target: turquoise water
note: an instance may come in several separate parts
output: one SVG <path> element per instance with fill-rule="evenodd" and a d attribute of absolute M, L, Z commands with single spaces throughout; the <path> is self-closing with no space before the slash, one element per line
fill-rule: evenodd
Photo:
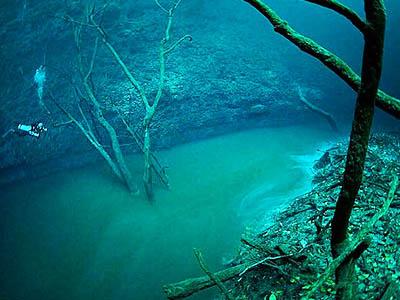
<path fill-rule="evenodd" d="M 16 184 L 2 189 L 0 210 L 1 220 L 1 250 L 0 263 L 2 267 L 0 299 L 163 299 L 161 288 L 162 284 L 178 281 L 190 276 L 203 276 L 192 254 L 193 247 L 201 249 L 212 271 L 222 268 L 222 261 L 234 255 L 244 228 L 253 218 L 261 218 L 266 212 L 274 210 L 291 197 L 304 191 L 310 186 L 310 167 L 318 149 L 331 139 L 330 133 L 301 127 L 252 130 L 184 145 L 159 153 L 161 160 L 167 164 L 172 189 L 168 191 L 158 188 L 152 206 L 140 197 L 131 197 L 118 182 L 113 180 L 107 167 L 101 163 L 79 169 L 57 174 L 27 183 Z M 136 178 L 141 179 L 142 157 L 136 154 L 128 159 Z M 213 291 L 198 294 L 194 299 L 212 299 Z"/>

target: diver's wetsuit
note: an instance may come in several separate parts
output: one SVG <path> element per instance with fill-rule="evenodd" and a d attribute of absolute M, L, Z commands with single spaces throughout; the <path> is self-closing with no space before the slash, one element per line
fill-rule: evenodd
<path fill-rule="evenodd" d="M 16 128 L 12 128 L 10 129 L 2 135 L 0 136 L 0 140 L 4 139 L 8 136 L 12 134 L 16 134 L 20 136 L 31 136 L 36 138 L 39 139 L 42 134 L 42 133 L 47 131 L 47 130 L 46 126 L 45 128 L 42 122 L 36 122 L 30 125 L 26 125 L 18 123 L 17 124 Z"/>
<path fill-rule="evenodd" d="M 39 138 L 42 131 L 42 129 L 39 129 L 38 126 L 39 122 L 28 125 L 19 124 L 17 128 L 18 129 L 17 132 L 18 135 L 23 136 L 29 135 L 34 137 Z"/>

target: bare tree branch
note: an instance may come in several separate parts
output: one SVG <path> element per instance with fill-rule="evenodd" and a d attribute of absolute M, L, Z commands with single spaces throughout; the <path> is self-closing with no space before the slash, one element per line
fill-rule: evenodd
<path fill-rule="evenodd" d="M 88 79 L 91 75 L 93 71 L 94 64 L 97 53 L 98 45 L 98 38 L 96 38 L 95 41 L 94 49 L 92 55 L 91 60 L 89 66 L 89 68 L 87 72 L 86 79 Z"/>
<path fill-rule="evenodd" d="M 140 84 L 134 77 L 126 65 L 122 60 L 120 56 L 113 46 L 110 44 L 108 40 L 105 32 L 95 21 L 93 17 L 94 16 L 90 16 L 90 21 L 91 23 L 96 29 L 102 38 L 103 42 L 109 50 L 116 60 L 118 64 L 119 64 L 123 71 L 123 72 L 131 83 L 132 85 L 138 93 L 146 108 L 146 109 L 150 109 L 150 105 L 145 93 L 144 89 L 142 88 Z"/>
<path fill-rule="evenodd" d="M 186 40 L 190 41 L 194 40 L 193 39 L 191 35 L 186 35 L 184 36 L 177 41 L 171 46 L 167 49 L 164 50 L 164 54 L 166 55 L 173 51 L 176 48 L 183 42 Z"/>
<path fill-rule="evenodd" d="M 170 12 L 162 6 L 159 2 L 158 0 L 155 0 L 155 2 L 159 8 L 163 11 L 168 14 Z"/>
<path fill-rule="evenodd" d="M 310 299 L 329 277 L 331 277 L 337 269 L 348 257 L 354 253 L 354 252 L 367 238 L 377 221 L 383 217 L 388 211 L 391 204 L 394 199 L 395 193 L 397 189 L 399 181 L 397 175 L 395 175 L 391 183 L 389 191 L 381 209 L 369 220 L 351 240 L 341 254 L 333 260 L 323 274 L 320 275 L 318 279 L 313 285 L 309 291 L 303 299 Z"/>
<path fill-rule="evenodd" d="M 308 101 L 304 95 L 300 86 L 297 86 L 297 91 L 301 102 L 305 105 L 312 111 L 320 115 L 324 118 L 326 119 L 333 131 L 338 132 L 338 127 L 336 121 L 332 115 L 314 104 Z"/>
<path fill-rule="evenodd" d="M 225 299 L 229 300 L 233 300 L 234 298 L 232 297 L 227 289 L 218 277 L 218 276 L 209 271 L 208 267 L 207 267 L 201 252 L 197 249 L 194 249 L 195 258 L 196 257 L 201 268 L 206 274 L 217 286 L 220 290 Z"/>
<path fill-rule="evenodd" d="M 361 85 L 361 77 L 353 71 L 344 61 L 334 54 L 321 46 L 313 40 L 297 32 L 273 10 L 270 7 L 260 0 L 243 0 L 257 9 L 260 13 L 264 15 L 273 26 L 275 31 L 283 36 L 304 52 L 307 53 L 316 58 L 348 84 L 357 93 Z M 390 114 L 396 118 L 400 119 L 400 100 L 387 94 L 380 90 L 378 90 L 376 102 L 376 106 Z"/>
<path fill-rule="evenodd" d="M 332 10 L 343 16 L 347 19 L 357 28 L 363 33 L 365 33 L 367 26 L 367 25 L 361 18 L 357 13 L 350 8 L 335 0 L 304 0 L 307 2 L 313 3 Z"/>

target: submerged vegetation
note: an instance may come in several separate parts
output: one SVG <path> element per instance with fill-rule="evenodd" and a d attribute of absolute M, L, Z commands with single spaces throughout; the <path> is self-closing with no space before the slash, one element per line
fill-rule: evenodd
<path fill-rule="evenodd" d="M 315 164 L 311 191 L 294 199 L 267 224 L 253 221 L 251 229 L 242 236 L 238 254 L 225 265 L 225 269 L 215 272 L 199 248 L 194 249 L 194 255 L 204 276 L 191 278 L 162 286 L 168 299 L 181 299 L 215 286 L 223 299 L 337 299 L 341 300 L 364 299 L 400 299 L 400 210 L 399 176 L 400 172 L 400 137 L 397 132 L 371 134 L 376 107 L 396 121 L 400 118 L 400 100 L 379 89 L 382 74 L 386 25 L 385 0 L 363 0 L 365 19 L 350 7 L 336 0 L 305 0 L 310 3 L 332 11 L 351 23 L 363 40 L 361 71 L 360 75 L 343 59 L 307 36 L 301 34 L 268 5 L 268 0 L 243 0 L 263 16 L 273 29 L 303 52 L 318 60 L 357 93 L 350 137 L 328 148 Z M 228 95 L 222 102 L 212 79 L 204 83 L 184 77 L 195 69 L 187 53 L 174 60 L 171 54 L 192 46 L 192 36 L 182 32 L 187 30 L 173 28 L 183 1 L 150 1 L 164 22 L 151 20 L 147 25 L 133 22 L 130 16 L 142 14 L 135 7 L 122 16 L 119 1 L 74 1 L 70 0 L 51 17 L 63 40 L 71 42 L 73 50 L 66 51 L 74 62 L 65 62 L 58 57 L 53 64 L 45 60 L 36 70 L 33 87 L 37 88 L 38 104 L 35 113 L 45 115 L 55 132 L 71 127 L 85 138 L 89 145 L 107 164 L 114 176 L 130 194 L 132 202 L 142 198 L 149 200 L 156 211 L 156 180 L 168 191 L 172 186 L 165 168 L 155 153 L 155 142 L 171 139 L 170 146 L 179 143 L 176 137 L 190 132 L 194 127 L 191 113 L 197 112 L 198 126 L 207 128 L 192 136 L 193 140 L 218 134 L 208 128 L 223 127 L 228 123 L 236 130 L 245 128 L 237 120 L 251 123 L 251 127 L 266 126 L 266 120 L 275 108 L 280 108 L 281 117 L 289 124 L 287 111 L 307 111 L 326 120 L 333 135 L 337 136 L 342 128 L 333 113 L 308 98 L 315 98 L 319 91 L 290 76 L 289 68 L 280 77 L 273 73 L 283 70 L 268 59 L 270 66 L 260 66 L 265 78 L 256 83 L 250 80 L 244 66 L 239 66 L 236 75 L 225 70 L 227 64 L 236 64 L 230 56 L 215 73 L 223 78 Z M 140 186 L 127 157 L 128 150 L 143 153 L 144 163 Z M 210 40 L 203 44 L 210 48 L 196 53 L 209 68 L 216 68 L 207 51 L 220 52 L 221 58 L 227 55 L 217 47 L 211 49 Z M 29 160 L 22 147 L 23 159 L 18 156 L 18 150 L 12 150 L 16 163 L 11 159 L 4 164 L 11 169 Z M 149 55 L 131 58 L 138 49 L 156 52 L 157 59 L 148 62 Z M 25 0 L 21 19 L 7 23 L 4 28 L 14 28 L 18 22 L 25 23 L 27 5 Z M 244 45 L 247 66 L 258 64 Z M 221 117 L 214 103 L 232 111 L 231 115 Z M 196 83 L 204 90 L 193 96 L 192 90 Z M 287 106 L 293 96 L 302 106 Z M 12 141 L 2 141 L 5 151 L 13 146 Z M 4 139 L 18 130 L 8 127 Z M 191 9 L 204 9 L 202 2 L 195 3 Z M 44 146 L 49 155 L 57 146 L 55 141 L 49 150 Z M 203 98 L 214 98 L 201 104 L 195 101 Z M 11 93 L 9 89 L 0 93 L 3 98 Z M 209 111 L 214 113 L 214 123 L 210 122 Z M 53 69 L 52 77 L 48 75 L 47 68 Z M 59 139 L 69 139 L 75 132 Z M 155 68 L 157 76 L 149 75 Z M 210 189 L 203 194 L 218 192 Z M 269 102 L 259 98 L 275 99 Z M 179 114 L 178 107 L 185 107 Z M 143 3 L 143 11 L 149 4 Z M 169 76 L 166 67 L 171 66 Z M 22 67 L 18 72 L 24 76 Z"/>
<path fill-rule="evenodd" d="M 164 92 L 166 60 L 167 56 L 186 40 L 192 40 L 191 35 L 186 35 L 174 42 L 170 42 L 171 28 L 174 14 L 181 1 L 175 2 L 168 10 L 157 1 L 156 2 L 161 11 L 167 15 L 167 23 L 164 36 L 160 42 L 159 55 L 159 80 L 157 92 L 153 101 L 149 100 L 143 87 L 130 71 L 118 52 L 109 40 L 107 34 L 101 25 L 97 23 L 96 18 L 102 18 L 102 12 L 107 9 L 108 3 L 97 10 L 94 3 L 86 6 L 85 14 L 80 22 L 67 15 L 61 17 L 66 21 L 72 24 L 77 52 L 77 63 L 85 93 L 85 97 L 77 86 L 72 86 L 79 98 L 89 102 L 91 106 L 91 112 L 95 115 L 97 120 L 107 132 L 111 142 L 113 158 L 99 142 L 80 106 L 79 110 L 86 125 L 86 128 L 58 103 L 52 95 L 51 98 L 56 104 L 81 131 L 90 142 L 100 153 L 110 166 L 114 173 L 127 187 L 130 192 L 138 194 L 138 188 L 133 185 L 133 179 L 130 171 L 126 164 L 125 160 L 116 131 L 103 115 L 102 106 L 98 100 L 95 91 L 96 87 L 92 78 L 92 74 L 97 54 L 98 43 L 100 39 L 120 67 L 135 91 L 137 96 L 143 103 L 145 114 L 142 124 L 133 130 L 121 114 L 120 116 L 128 131 L 144 155 L 144 170 L 143 181 L 145 194 L 148 200 L 153 201 L 153 171 L 157 174 L 161 182 L 168 187 L 168 179 L 163 168 L 151 150 L 150 133 L 151 122 Z M 99 37 L 95 38 L 93 49 L 86 72 L 84 67 L 82 53 L 82 29 L 97 31 Z"/>
<path fill-rule="evenodd" d="M 343 142 L 334 145 L 324 153 L 314 166 L 314 185 L 311 191 L 295 199 L 286 207 L 280 211 L 269 225 L 252 223 L 253 230 L 243 235 L 239 254 L 226 269 L 214 274 L 223 282 L 227 281 L 226 287 L 234 299 L 295 299 L 299 298 L 322 299 L 334 299 L 336 294 L 335 284 L 332 278 L 336 269 L 340 264 L 337 259 L 330 259 L 330 240 L 332 220 L 336 200 L 340 192 L 341 182 L 345 167 L 347 143 Z M 358 196 L 355 203 L 355 209 L 351 219 L 350 233 L 351 239 L 345 257 L 339 258 L 342 263 L 356 248 L 365 247 L 356 262 L 355 274 L 359 299 L 389 299 L 398 295 L 397 285 L 400 275 L 398 267 L 400 263 L 400 251 L 398 247 L 400 240 L 400 191 L 396 189 L 397 181 L 393 178 L 393 174 L 400 174 L 400 137 L 386 134 L 376 134 L 371 139 L 366 162 L 364 179 Z M 175 299 L 190 295 L 201 290 L 215 285 L 212 279 L 206 277 L 196 278 L 163 287 L 168 298 Z"/>
<path fill-rule="evenodd" d="M 384 173 L 392 176 L 390 187 L 387 192 L 387 200 L 383 203 L 383 208 L 367 221 L 356 236 L 350 236 L 349 228 L 352 212 L 363 181 L 365 162 L 374 114 L 375 104 L 382 100 L 378 95 L 378 88 L 381 76 L 385 33 L 386 14 L 383 0 L 365 0 L 364 5 L 366 20 L 364 21 L 350 8 L 335 0 L 329 1 L 308 1 L 332 10 L 351 21 L 354 26 L 364 35 L 364 45 L 361 77 L 357 76 L 348 65 L 335 55 L 324 49 L 312 40 L 297 33 L 266 4 L 260 0 L 245 0 L 263 14 L 273 26 L 276 32 L 281 34 L 305 52 L 317 58 L 352 86 L 356 87 L 357 97 L 349 144 L 345 161 L 345 170 L 339 183 L 329 184 L 340 188 L 340 193 L 335 197 L 329 195 L 336 203 L 332 220 L 327 224 L 331 227 L 330 242 L 333 261 L 326 267 L 326 271 L 314 279 L 315 283 L 307 285 L 304 289 L 311 289 L 301 297 L 307 299 L 313 298 L 315 293 L 335 274 L 335 285 L 325 292 L 334 292 L 336 299 L 355 299 L 360 292 L 356 284 L 355 271 L 356 261 L 369 246 L 370 242 L 368 236 L 377 221 L 386 214 L 394 198 L 398 185 L 398 178 L 399 170 L 393 170 L 392 166 L 388 166 Z M 253 244 L 245 241 L 246 245 L 273 256 L 264 258 L 254 264 L 247 262 L 232 269 L 226 270 L 215 276 L 205 271 L 209 278 L 207 283 L 202 279 L 193 286 L 193 281 L 183 282 L 183 287 L 179 284 L 165 287 L 166 294 L 171 299 L 178 297 L 189 295 L 196 291 L 214 284 L 219 287 L 223 296 L 227 299 L 233 298 L 222 283 L 221 279 L 227 280 L 238 275 L 243 275 L 249 269 L 259 265 L 267 265 L 271 266 L 270 261 L 286 259 L 292 261 L 309 258 L 303 256 L 292 258 L 293 254 L 303 251 L 311 239 L 301 239 L 302 249 L 294 248 L 289 252 L 282 249 L 280 244 L 276 244 L 271 249 L 265 248 L 264 243 Z M 384 105 L 379 104 L 386 109 L 389 105 L 388 112 L 398 117 L 399 99 L 392 100 L 383 99 Z M 397 283 L 393 283 L 395 287 L 389 282 L 388 296 L 383 293 L 383 297 L 393 297 L 397 292 Z M 318 236 L 322 229 L 322 217 L 314 216 L 318 222 L 316 225 Z M 297 291 L 285 297 L 296 298 Z M 312 268 L 309 263 L 307 266 L 312 274 Z M 199 260 L 200 264 L 204 270 L 203 263 Z M 245 295 L 245 300 L 250 295 Z M 368 197 L 373 193 L 369 192 Z"/>

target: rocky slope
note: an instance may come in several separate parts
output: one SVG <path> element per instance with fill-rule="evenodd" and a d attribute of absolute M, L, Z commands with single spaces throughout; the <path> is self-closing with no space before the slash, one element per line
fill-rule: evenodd
<path fill-rule="evenodd" d="M 217 1 L 212 6 L 197 0 L 182 2 L 175 16 L 172 31 L 172 39 L 176 40 L 185 34 L 191 34 L 193 41 L 184 43 L 169 56 L 167 63 L 165 91 L 160 104 L 153 127 L 154 144 L 156 149 L 232 131 L 263 126 L 277 126 L 316 121 L 314 117 L 299 100 L 295 86 L 301 85 L 307 98 L 337 113 L 351 112 L 351 105 L 344 110 L 339 109 L 340 103 L 352 103 L 353 92 L 334 88 L 339 84 L 345 89 L 344 85 L 316 63 L 312 65 L 291 45 L 266 28 L 267 23 L 244 2 Z M 0 68 L 0 122 L 1 134 L 20 122 L 29 123 L 40 120 L 47 124 L 49 131 L 39 140 L 25 138 L 9 137 L 0 141 L 0 183 L 24 177 L 45 174 L 52 170 L 76 166 L 100 158 L 74 125 L 56 126 L 68 120 L 52 102 L 50 95 L 79 120 L 78 101 L 74 93 L 74 87 L 83 88 L 76 64 L 76 50 L 73 34 L 73 23 L 65 20 L 66 15 L 80 22 L 86 9 L 86 1 L 68 0 L 25 0 L 13 1 L 7 0 L 0 3 Z M 129 1 L 113 0 L 102 12 L 102 24 L 110 40 L 132 72 L 142 84 L 149 98 L 155 95 L 159 78 L 158 46 L 163 35 L 167 17 L 153 1 Z M 117 114 L 123 114 L 132 125 L 140 124 L 144 107 L 109 52 L 100 41 L 93 71 L 93 82 L 97 95 L 103 106 L 105 115 L 117 130 L 122 144 L 131 144 L 132 141 Z M 92 27 L 85 26 L 82 30 L 82 53 L 87 64 L 93 50 L 96 33 Z M 36 70 L 42 65 L 47 66 L 43 100 L 51 114 L 40 105 L 33 78 Z M 91 120 L 90 107 L 81 103 L 95 131 L 104 145 L 109 143 L 99 125 Z M 126 146 L 125 151 L 138 151 L 135 146 Z M 332 89 L 338 99 L 332 102 Z M 102 5 L 99 1 L 97 8 L 101 9 Z"/>

